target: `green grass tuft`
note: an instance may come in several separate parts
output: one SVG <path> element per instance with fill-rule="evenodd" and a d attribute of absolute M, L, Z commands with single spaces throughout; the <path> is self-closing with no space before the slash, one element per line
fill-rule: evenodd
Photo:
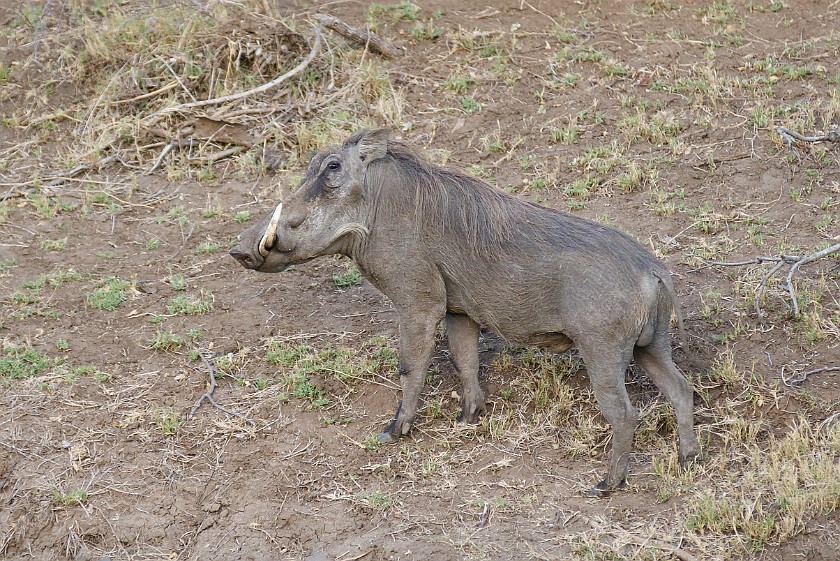
<path fill-rule="evenodd" d="M 0 356 L 0 379 L 4 379 L 13 380 L 27 378 L 43 373 L 53 367 L 58 362 L 46 355 L 38 352 L 28 345 L 16 345 L 4 343 L 2 347 L 2 356 Z"/>
<path fill-rule="evenodd" d="M 213 294 L 200 289 L 199 295 L 191 294 L 185 294 L 179 295 L 172 299 L 167 305 L 167 312 L 172 315 L 197 315 L 204 314 L 212 310 L 214 299 Z"/>
<path fill-rule="evenodd" d="M 97 309 L 109 311 L 113 311 L 123 303 L 127 298 L 127 292 L 132 288 L 133 284 L 126 280 L 115 277 L 109 277 L 99 283 L 92 293 L 88 294 L 87 299 L 88 304 Z"/>

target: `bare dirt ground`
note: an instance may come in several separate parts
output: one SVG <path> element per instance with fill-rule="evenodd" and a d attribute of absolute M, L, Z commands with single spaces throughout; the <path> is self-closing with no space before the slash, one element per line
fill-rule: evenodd
<path fill-rule="evenodd" d="M 840 144 L 829 142 L 786 142 L 776 126 L 811 136 L 840 125 L 840 4 L 827 0 L 675 2 L 664 0 L 577 2 L 540 1 L 299 4 L 276 2 L 174 2 L 158 7 L 134 0 L 0 3 L 0 559 L 152 560 L 611 559 L 840 559 L 840 303 L 840 265 L 836 252 L 801 267 L 792 278 L 800 315 L 792 310 L 783 268 L 767 280 L 757 316 L 756 294 L 774 263 L 703 267 L 710 262 L 808 254 L 840 243 Z M 583 494 L 604 473 L 609 448 L 608 429 L 591 400 L 585 371 L 574 353 L 559 357 L 506 345 L 490 332 L 482 337 L 482 380 L 491 409 L 478 426 L 456 426 L 458 388 L 442 336 L 427 384 L 422 415 L 412 434 L 397 445 L 379 446 L 372 437 L 388 423 L 398 398 L 396 318 L 388 301 L 361 280 L 349 261 L 328 257 L 275 276 L 244 271 L 226 254 L 240 230 L 269 210 L 298 179 L 311 150 L 373 125 L 388 126 L 434 161 L 464 169 L 515 195 L 610 224 L 633 235 L 668 263 L 675 276 L 695 365 L 678 349 L 675 359 L 696 384 L 697 425 L 707 458 L 686 472 L 678 470 L 671 408 L 641 372 L 628 371 L 628 383 L 642 415 L 628 487 L 599 501 Z M 323 29 L 324 47 L 301 74 L 271 90 L 222 105 L 156 113 L 170 106 L 254 88 L 300 63 L 313 46 L 313 14 L 321 12 L 376 31 L 406 53 L 390 60 Z M 219 409 L 198 400 L 208 390 L 212 372 Z"/>

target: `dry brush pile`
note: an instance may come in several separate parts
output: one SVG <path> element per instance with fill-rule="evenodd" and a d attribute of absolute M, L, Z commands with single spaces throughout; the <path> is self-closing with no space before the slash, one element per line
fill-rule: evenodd
<path fill-rule="evenodd" d="M 35 24 L 39 63 L 50 76 L 38 85 L 45 92 L 59 83 L 74 83 L 86 94 L 70 105 L 47 113 L 43 104 L 34 103 L 24 112 L 6 116 L 7 125 L 24 130 L 67 126 L 69 143 L 57 149 L 63 169 L 44 171 L 19 162 L 31 160 L 36 142 L 25 142 L 6 148 L 0 155 L 3 168 L 13 170 L 19 186 L 55 187 L 80 174 L 117 165 L 145 175 L 164 168 L 169 179 L 183 178 L 185 167 L 201 176 L 214 162 L 237 156 L 235 164 L 242 167 L 297 168 L 312 150 L 348 131 L 375 121 L 398 125 L 402 99 L 370 53 L 336 43 L 307 17 L 278 19 L 247 5 L 214 3 L 201 10 L 178 3 L 149 9 L 114 4 L 97 11 L 79 3 L 61 11 L 47 3 Z"/>

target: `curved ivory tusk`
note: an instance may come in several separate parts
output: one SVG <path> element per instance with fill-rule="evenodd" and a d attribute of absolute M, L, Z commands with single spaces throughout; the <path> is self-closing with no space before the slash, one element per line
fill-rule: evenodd
<path fill-rule="evenodd" d="M 266 246 L 269 248 L 276 242 L 276 232 L 283 204 L 281 202 L 277 206 L 267 227 L 259 243 L 258 250 L 261 256 L 264 257 L 268 256 L 269 251 Z"/>

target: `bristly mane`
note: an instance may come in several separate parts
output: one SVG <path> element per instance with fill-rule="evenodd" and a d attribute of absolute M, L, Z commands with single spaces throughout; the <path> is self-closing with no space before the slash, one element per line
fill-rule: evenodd
<path fill-rule="evenodd" d="M 395 141 L 389 141 L 384 162 L 371 164 L 365 183 L 371 189 L 377 213 L 413 215 L 418 232 L 433 228 L 446 239 L 460 239 L 476 256 L 491 257 L 497 254 L 499 247 L 513 240 L 521 229 L 522 215 L 518 204 L 511 204 L 512 199 L 473 177 L 426 162 L 406 145 Z"/>
<path fill-rule="evenodd" d="M 605 247 L 610 246 L 616 251 L 628 254 L 630 260 L 644 261 L 651 269 L 660 270 L 662 265 L 648 253 L 637 251 L 638 243 L 624 232 L 560 211 L 541 206 L 510 196 L 474 177 L 424 161 L 409 146 L 397 141 L 388 141 L 386 156 L 368 166 L 365 187 L 371 199 L 372 218 L 394 216 L 410 216 L 415 224 L 415 232 L 447 245 L 452 244 L 476 257 L 493 261 L 517 254 L 537 255 L 549 251 L 574 251 L 597 260 Z M 344 149 L 357 143 L 361 132 L 345 140 Z"/>

